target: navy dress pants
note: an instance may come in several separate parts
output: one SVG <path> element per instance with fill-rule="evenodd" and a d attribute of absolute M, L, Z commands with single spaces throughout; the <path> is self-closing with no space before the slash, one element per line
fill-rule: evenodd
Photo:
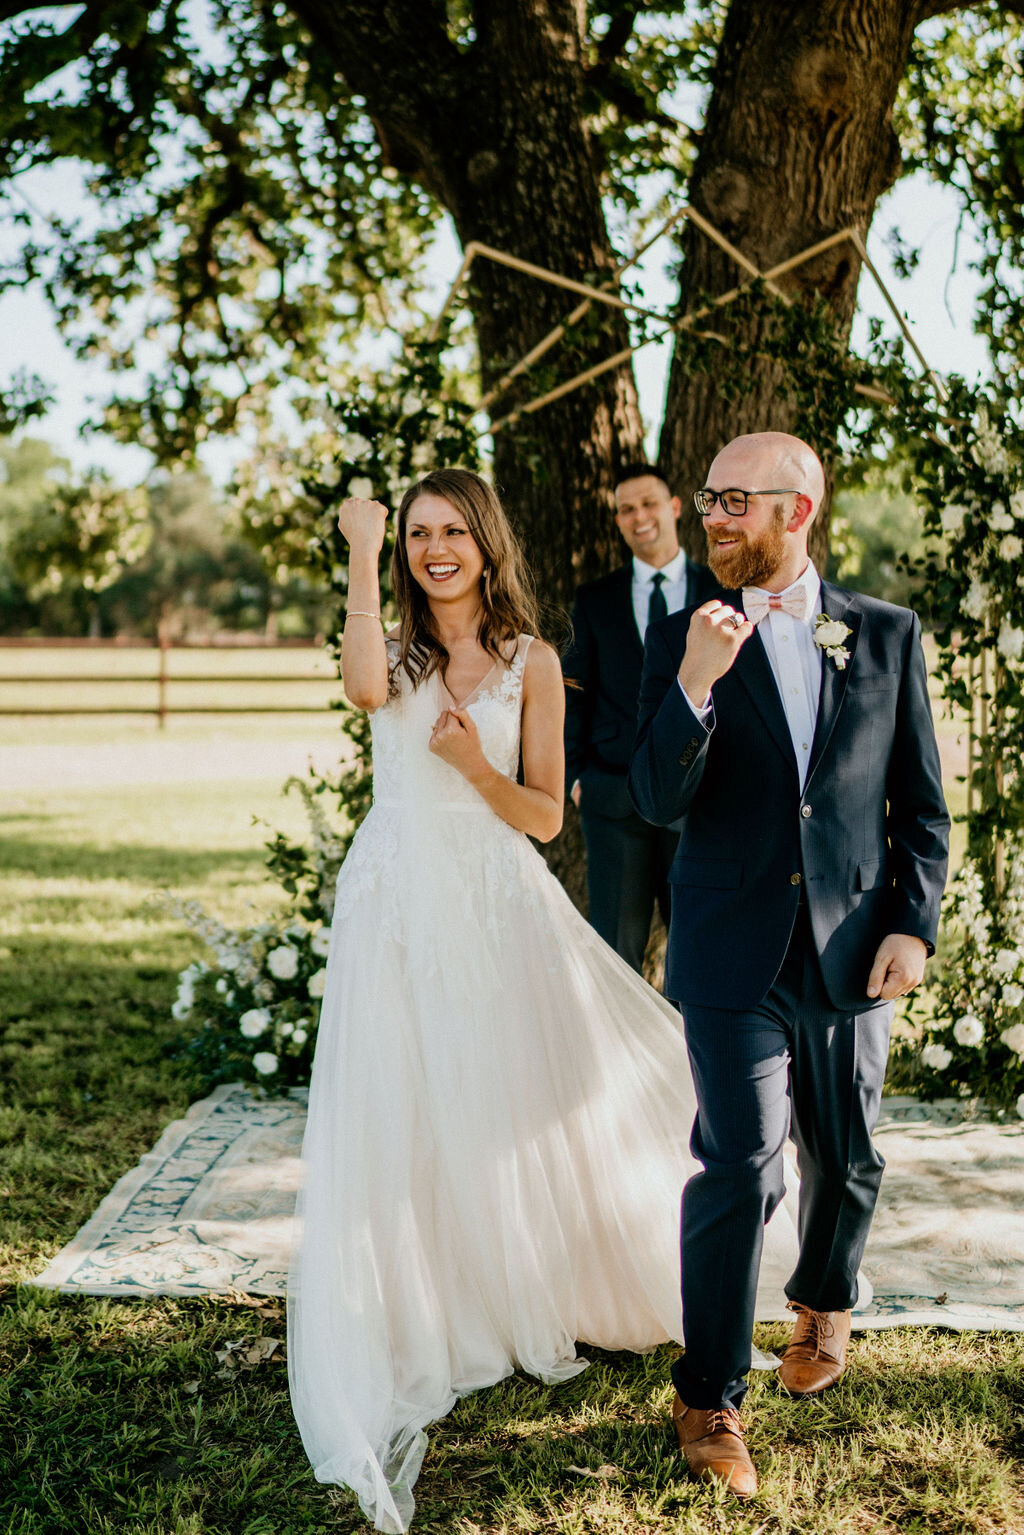
<path fill-rule="evenodd" d="M 783 967 L 763 1002 L 745 1012 L 684 1006 L 684 1024 L 699 1106 L 690 1146 L 702 1169 L 689 1180 L 683 1193 L 681 1228 L 683 1323 L 686 1352 L 673 1366 L 673 1380 L 685 1405 L 703 1409 L 739 1405 L 745 1394 L 764 1226 L 784 1195 L 784 1145 L 790 1133 L 797 1146 L 799 1175 L 799 1261 L 785 1288 L 789 1298 L 815 1310 L 843 1310 L 855 1304 L 859 1270 L 885 1162 L 872 1143 L 886 1065 L 893 1006 L 890 1002 L 854 1015 L 836 1012 L 825 991 L 805 907 L 800 908 Z"/>
<path fill-rule="evenodd" d="M 678 846 L 679 833 L 652 825 L 633 812 L 623 817 L 607 817 L 581 807 L 581 818 L 587 850 L 589 921 L 598 933 L 635 971 L 641 972 L 656 903 L 667 929 L 670 918 L 670 889 L 667 875 Z"/>

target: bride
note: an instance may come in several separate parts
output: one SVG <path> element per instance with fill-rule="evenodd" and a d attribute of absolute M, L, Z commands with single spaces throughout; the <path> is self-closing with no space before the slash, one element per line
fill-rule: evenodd
<path fill-rule="evenodd" d="M 381 627 L 378 567 L 388 512 L 378 501 L 347 499 L 338 519 L 351 550 L 342 664 L 346 695 L 373 715 L 374 802 L 340 873 L 303 1154 L 307 1174 L 289 1296 L 289 1374 L 294 1412 L 318 1481 L 347 1485 L 380 1531 L 404 1531 L 414 1512 L 412 1490 L 426 1447 L 425 1426 L 447 1413 L 459 1397 L 522 1370 L 551 1383 L 585 1369 L 576 1339 L 607 1349 L 644 1350 L 681 1335 L 677 1236 L 679 1191 L 695 1167 L 686 1149 L 695 1103 L 679 1015 L 602 942 L 574 907 L 528 839 L 551 840 L 562 826 L 564 690 L 558 657 L 540 638 L 521 555 L 493 489 L 469 470 L 450 469 L 427 474 L 401 500 L 392 569 L 401 625 L 386 638 Z M 795 1257 L 793 1226 L 783 1210 L 768 1231 L 759 1316 L 784 1316 L 782 1285 Z"/>

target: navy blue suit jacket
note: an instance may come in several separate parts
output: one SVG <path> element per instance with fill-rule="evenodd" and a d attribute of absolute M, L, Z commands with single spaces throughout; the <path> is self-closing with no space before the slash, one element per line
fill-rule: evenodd
<path fill-rule="evenodd" d="M 634 813 L 626 782 L 635 735 L 643 661 L 643 644 L 636 624 L 632 596 L 633 562 L 607 576 L 578 588 L 572 616 L 573 634 L 563 658 L 563 674 L 579 685 L 566 690 L 565 750 L 567 791 L 579 779 L 587 806 L 602 815 L 621 819 Z M 687 602 L 699 605 L 718 585 L 708 569 L 687 559 Z"/>
<path fill-rule="evenodd" d="M 931 715 L 919 624 L 913 612 L 822 583 L 822 611 L 850 626 L 850 660 L 843 671 L 824 656 L 817 722 L 803 794 L 783 706 L 765 649 L 756 630 L 713 690 L 713 727 L 709 732 L 694 715 L 676 681 L 692 609 L 673 615 L 648 630 L 630 791 L 640 815 L 659 825 L 682 821 L 679 848 L 671 870 L 672 918 L 666 958 L 666 994 L 680 1003 L 737 1010 L 756 1005 L 767 994 L 785 955 L 803 889 L 826 988 L 837 1010 L 861 1013 L 871 1006 L 865 987 L 878 944 L 891 931 L 914 935 L 934 945 L 946 872 L 949 824 Z M 741 594 L 722 592 L 722 599 L 741 609 Z"/>

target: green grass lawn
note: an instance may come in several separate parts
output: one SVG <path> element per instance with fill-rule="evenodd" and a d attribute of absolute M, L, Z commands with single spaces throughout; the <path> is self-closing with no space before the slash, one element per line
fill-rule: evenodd
<path fill-rule="evenodd" d="M 168 1053 L 176 1028 L 168 1015 L 177 973 L 198 951 L 174 920 L 145 913 L 149 892 L 167 886 L 233 922 L 269 909 L 277 893 L 263 881 L 260 818 L 298 830 L 302 810 L 270 780 L 230 782 L 23 790 L 5 798 L 0 883 L 0 1529 L 8 1535 L 279 1535 L 363 1529 L 348 1497 L 314 1483 L 291 1420 L 282 1352 L 249 1372 L 223 1375 L 216 1351 L 245 1336 L 285 1336 L 280 1303 L 60 1297 L 22 1284 L 73 1234 L 113 1184 L 198 1093 L 198 1085 Z M 754 1375 L 747 1416 L 764 1490 L 745 1508 L 684 1478 L 667 1426 L 669 1348 L 647 1357 L 591 1353 L 592 1369 L 557 1390 L 518 1377 L 469 1399 L 435 1429 L 419 1489 L 418 1529 L 474 1535 L 479 1531 L 617 1535 L 656 1529 L 698 1535 L 869 1535 L 882 1530 L 957 1535 L 1024 1531 L 1024 1337 L 909 1330 L 870 1334 L 854 1343 L 852 1365 L 841 1385 L 820 1401 L 788 1401 L 765 1376 Z M 782 1345 L 786 1329 L 763 1325 L 756 1336 L 762 1348 Z M 76 730 L 65 722 L 53 749 L 74 753 Z M 267 726 L 252 720 L 233 727 L 240 746 Z M 107 735 L 130 748 L 137 721 Z"/>

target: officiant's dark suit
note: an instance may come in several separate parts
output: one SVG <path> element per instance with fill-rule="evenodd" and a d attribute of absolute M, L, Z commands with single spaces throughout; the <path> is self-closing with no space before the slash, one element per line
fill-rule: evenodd
<path fill-rule="evenodd" d="M 590 921 L 597 931 L 636 971 L 641 969 L 656 902 L 667 926 L 669 918 L 668 870 L 676 849 L 677 832 L 650 824 L 636 813 L 627 789 L 627 774 L 634 740 L 644 649 L 637 609 L 645 626 L 652 591 L 659 591 L 662 613 L 701 601 L 717 584 L 708 570 L 679 552 L 678 543 L 670 569 L 675 579 L 650 585 L 657 571 L 638 557 L 614 573 L 578 589 L 572 616 L 573 636 L 563 658 L 563 674 L 575 684 L 566 689 L 565 753 L 567 794 L 578 784 L 579 808 L 586 843 Z M 667 491 L 658 475 L 635 473 L 631 485 L 656 480 Z"/>
<path fill-rule="evenodd" d="M 790 1300 L 815 1313 L 841 1313 L 856 1301 L 857 1276 L 884 1163 L 870 1142 L 885 1070 L 892 1002 L 867 996 L 868 977 L 886 935 L 908 935 L 933 949 L 946 870 L 948 828 L 917 619 L 914 613 L 822 583 L 819 611 L 847 626 L 846 657 L 820 656 L 820 692 L 802 789 L 794 739 L 762 634 L 756 626 L 710 692 L 710 711 L 703 719 L 678 680 L 694 609 L 670 617 L 648 630 L 630 789 L 639 812 L 657 825 L 681 824 L 679 846 L 671 869 L 672 917 L 667 953 L 666 995 L 682 1004 L 699 1105 L 691 1145 L 704 1170 L 689 1182 L 683 1200 L 682 1247 L 685 1354 L 672 1371 L 683 1405 L 704 1410 L 738 1406 L 745 1390 L 763 1226 L 783 1196 L 783 1146 L 792 1124 L 801 1170 L 800 1256 L 786 1289 Z M 714 605 L 743 625 L 743 593 L 719 588 Z M 799 485 L 793 477 L 761 477 L 763 485 Z"/>

